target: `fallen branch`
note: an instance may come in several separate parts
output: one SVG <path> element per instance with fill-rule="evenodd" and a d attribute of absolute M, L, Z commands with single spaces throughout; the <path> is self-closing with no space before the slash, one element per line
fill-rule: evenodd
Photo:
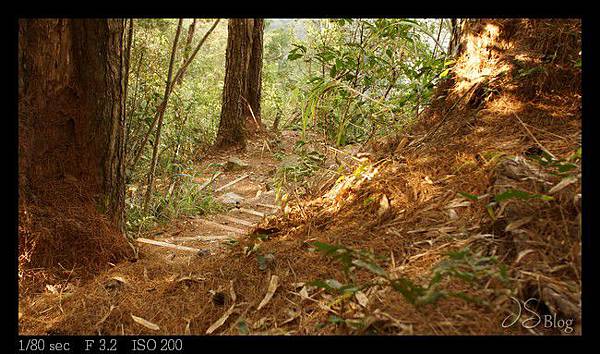
<path fill-rule="evenodd" d="M 235 300 L 236 302 L 236 295 L 233 288 L 233 281 L 231 281 L 230 284 L 230 293 L 232 300 L 233 304 L 231 306 L 221 317 L 207 329 L 206 334 L 210 334 L 223 325 L 227 320 L 232 313 L 236 305 Z"/>
<path fill-rule="evenodd" d="M 553 158 L 556 159 L 556 157 L 547 149 L 543 146 L 531 132 L 527 127 L 525 123 L 520 119 L 516 113 L 514 113 L 514 115 L 526 131 L 529 135 L 539 147 Z"/>
<path fill-rule="evenodd" d="M 183 251 L 195 252 L 196 253 L 200 251 L 200 249 L 190 247 L 175 245 L 170 243 L 159 241 L 143 238 L 137 238 L 136 241 L 142 243 L 149 244 L 162 247 L 170 248 Z"/>
<path fill-rule="evenodd" d="M 221 235 L 206 235 L 204 236 L 192 236 L 176 237 L 172 237 L 167 240 L 174 242 L 187 241 L 204 241 L 225 240 L 231 240 L 233 236 Z"/>
<path fill-rule="evenodd" d="M 248 177 L 249 177 L 249 174 L 246 174 L 228 183 L 223 186 L 216 189 L 215 192 L 219 192 L 231 186 Z"/>

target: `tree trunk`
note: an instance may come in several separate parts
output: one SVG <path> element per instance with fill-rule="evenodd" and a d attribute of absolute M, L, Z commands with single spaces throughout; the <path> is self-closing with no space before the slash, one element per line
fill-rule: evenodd
<path fill-rule="evenodd" d="M 254 19 L 254 23 L 252 35 L 252 45 L 247 74 L 246 91 L 244 98 L 247 100 L 243 102 L 244 106 L 244 115 L 246 118 L 246 128 L 248 132 L 255 132 L 263 129 L 261 118 L 261 106 L 260 102 L 261 98 L 262 71 L 263 59 L 263 43 L 264 19 Z"/>
<path fill-rule="evenodd" d="M 207 31 L 190 56 L 182 65 L 172 81 L 175 83 L 180 82 L 186 69 L 191 63 L 206 40 L 210 34 L 216 27 L 220 20 L 221 19 L 216 19 L 211 28 Z M 164 105 L 165 108 L 168 102 L 163 100 L 157 109 L 154 119 L 150 126 L 134 156 L 129 168 L 133 169 L 141 156 L 144 148 L 153 129 L 158 121 L 160 112 L 160 111 Z M 169 95 L 173 91 L 175 84 L 167 86 L 169 89 Z"/>
<path fill-rule="evenodd" d="M 463 30 L 464 22 L 470 20 L 456 19 L 451 19 L 451 35 L 449 43 L 448 54 L 451 57 L 457 57 L 460 53 L 462 49 L 461 41 L 464 40 L 463 35 Z"/>
<path fill-rule="evenodd" d="M 123 47 L 125 20 L 51 19 L 19 20 L 19 84 L 19 205 L 30 208 L 44 206 L 45 212 L 30 218 L 40 225 L 46 220 L 51 223 L 41 227 L 59 246 L 68 247 L 76 255 L 74 242 L 88 242 L 86 238 L 110 233 L 114 238 L 105 237 L 97 243 L 107 242 L 108 248 L 127 247 L 123 234 L 124 226 L 124 139 L 125 127 L 124 104 L 124 62 Z M 98 251 L 98 244 L 88 243 L 88 252 Z M 108 226 L 100 226 L 99 218 Z M 60 228 L 57 223 L 62 216 Z"/>
<path fill-rule="evenodd" d="M 196 21 L 198 21 L 194 18 L 190 24 L 188 28 L 188 31 L 186 40 L 184 48 L 184 51 L 182 59 L 182 67 L 188 59 L 192 48 L 191 47 L 195 31 Z M 182 68 L 182 72 L 181 76 L 179 76 L 178 80 L 178 84 L 181 84 L 183 80 L 183 74 L 185 74 L 185 68 Z"/>
<path fill-rule="evenodd" d="M 242 98 L 246 91 L 246 81 L 252 45 L 254 24 L 252 19 L 230 19 L 228 23 L 228 41 L 226 51 L 226 65 L 220 121 L 215 148 L 237 147 L 241 148 L 245 148 L 245 131 L 244 106 L 246 103 Z"/>
<path fill-rule="evenodd" d="M 158 151 L 160 144 L 161 131 L 163 123 L 164 114 L 166 110 L 169 97 L 171 92 L 171 88 L 175 83 L 172 77 L 174 63 L 176 55 L 176 50 L 182 26 L 182 19 L 179 19 L 178 25 L 173 43 L 170 60 L 167 79 L 165 87 L 165 91 L 162 105 L 159 111 L 158 124 L 155 136 L 154 143 L 151 165 L 150 166 L 150 170 L 148 174 L 148 185 L 145 196 L 144 203 L 144 211 L 147 211 L 153 190 L 154 178 L 158 157 Z"/>

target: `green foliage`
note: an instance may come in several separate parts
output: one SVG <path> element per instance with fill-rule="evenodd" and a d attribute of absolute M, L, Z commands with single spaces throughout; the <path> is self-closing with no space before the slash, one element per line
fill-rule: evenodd
<path fill-rule="evenodd" d="M 435 303 L 439 300 L 446 297 L 456 297 L 466 301 L 481 304 L 486 304 L 483 300 L 468 295 L 463 292 L 450 291 L 441 288 L 444 279 L 459 280 L 475 285 L 491 278 L 497 278 L 504 283 L 508 282 L 507 268 L 494 257 L 483 256 L 479 254 L 473 254 L 468 247 L 458 251 L 448 253 L 446 258 L 439 263 L 433 268 L 431 278 L 426 286 L 419 285 L 404 277 L 394 278 L 382 267 L 378 264 L 378 260 L 385 259 L 363 250 L 356 250 L 342 246 L 338 246 L 320 242 L 314 242 L 310 244 L 327 256 L 341 264 L 342 269 L 348 278 L 353 278 L 352 274 L 355 269 L 360 268 L 368 271 L 374 275 L 384 279 L 390 287 L 402 294 L 407 301 L 416 306 Z M 314 280 L 310 284 L 338 294 L 351 294 L 359 290 L 370 286 L 372 284 L 358 284 L 354 281 L 348 284 L 343 284 L 333 278 L 325 280 Z"/>
<path fill-rule="evenodd" d="M 302 118 L 302 131 L 309 128 L 321 130 L 339 146 L 364 140 L 374 133 L 389 133 L 390 126 L 400 128 L 408 123 L 414 112 L 421 110 L 429 103 L 434 85 L 449 76 L 453 61 L 447 60 L 443 51 L 435 48 L 435 33 L 442 27 L 445 36 L 448 31 L 448 23 L 442 21 L 398 19 L 337 19 L 333 20 L 314 20 L 307 23 L 309 30 L 306 40 L 295 42 L 287 57 L 288 61 L 303 62 L 308 68 L 304 81 L 304 102 Z"/>
<path fill-rule="evenodd" d="M 325 160 L 325 156 L 317 151 L 308 149 L 304 147 L 304 141 L 300 140 L 295 148 L 296 155 L 292 155 L 287 161 L 283 161 L 278 168 L 274 177 L 274 184 L 277 197 L 281 196 L 282 191 L 288 184 L 293 183 L 304 182 L 304 179 L 314 174 L 323 164 Z"/>
<path fill-rule="evenodd" d="M 197 152 L 204 146 L 210 145 L 215 137 L 219 119 L 224 69 L 225 50 L 227 35 L 227 21 L 222 21 L 208 38 L 195 59 L 187 69 L 182 81 L 176 84 L 165 111 L 157 164 L 156 179 L 169 182 L 157 185 L 158 191 L 152 196 L 148 213 L 144 213 L 141 206 L 143 199 L 138 195 L 128 195 L 128 224 L 130 229 L 145 228 L 172 217 L 207 212 L 216 208 L 217 204 L 210 196 L 196 193 L 197 187 L 183 180 L 176 192 L 172 196 L 168 189 L 179 174 L 193 174 Z M 152 123 L 164 93 L 169 62 L 169 56 L 178 20 L 174 19 L 135 19 L 133 44 L 130 59 L 127 102 L 127 136 L 126 153 L 128 157 L 127 176 L 129 187 L 138 188 L 146 183 L 154 142 L 154 131 L 141 152 L 141 156 L 135 167 L 130 165 Z M 192 19 L 186 19 L 175 57 L 175 72 L 183 61 L 188 26 Z M 196 46 L 204 34 L 212 24 L 213 20 L 198 19 L 192 46 Z"/>
<path fill-rule="evenodd" d="M 213 198 L 211 194 L 199 190 L 199 185 L 192 182 L 190 178 L 185 175 L 181 175 L 182 180 L 172 193 L 165 196 L 157 191 L 151 201 L 148 213 L 144 213 L 141 206 L 142 194 L 140 193 L 134 197 L 127 200 L 127 220 L 126 224 L 129 231 L 145 230 L 176 217 L 208 214 L 220 212 L 224 210 L 224 206 Z"/>
<path fill-rule="evenodd" d="M 463 192 L 459 192 L 457 193 L 468 199 L 475 201 L 476 201 L 480 198 L 478 196 Z"/>
<path fill-rule="evenodd" d="M 556 175 L 561 176 L 565 176 L 572 175 L 572 173 L 580 167 L 579 163 L 581 160 L 581 155 L 582 151 L 580 146 L 572 155 L 565 159 L 557 159 L 551 155 L 544 151 L 542 151 L 540 155 L 535 155 L 529 156 L 535 160 L 543 166 L 550 169 L 550 173 Z"/>
<path fill-rule="evenodd" d="M 337 246 L 319 242 L 312 242 L 311 245 L 329 257 L 341 263 L 344 272 L 349 278 L 351 275 L 351 270 L 357 267 L 365 269 L 377 275 L 386 277 L 388 273 L 376 263 L 378 259 L 373 253 L 367 251 L 361 250 L 358 251 L 353 249 L 341 246 Z M 383 258 L 379 258 L 380 261 Z"/>
<path fill-rule="evenodd" d="M 445 48 L 449 21 L 396 19 L 324 19 L 294 20 L 279 28 L 266 27 L 264 34 L 261 113 L 263 122 L 269 126 L 278 116 L 280 129 L 322 130 L 329 139 L 339 145 L 362 141 L 375 134 L 389 133 L 391 128 L 402 128 L 413 114 L 427 106 L 434 84 L 451 76 L 452 63 L 440 48 L 434 49 L 433 43 L 438 39 Z M 146 227 L 166 218 L 211 209 L 208 197 L 194 196 L 185 191 L 173 193 L 178 200 L 173 201 L 168 190 L 177 174 L 193 174 L 199 153 L 214 141 L 218 127 L 224 75 L 227 38 L 227 21 L 221 21 L 186 71 L 182 81 L 176 83 L 165 111 L 155 176 L 159 183 L 150 203 L 150 212 L 141 211 L 141 199 L 128 194 L 128 218 L 133 228 Z M 154 133 L 149 136 L 148 143 L 139 148 L 151 126 L 164 94 L 171 47 L 178 19 L 135 19 L 128 81 L 126 154 L 128 158 L 127 175 L 128 187 L 141 189 L 146 182 L 154 143 Z M 322 165 L 323 159 L 319 153 L 298 147 L 298 159 L 284 164 L 275 177 L 278 191 L 289 182 L 295 183 L 312 174 Z M 187 50 L 185 46 L 190 19 L 185 19 L 175 58 L 175 71 L 180 67 Z M 195 46 L 214 21 L 198 18 L 191 48 Z M 139 161 L 132 167 L 130 162 L 141 152 Z M 442 36 L 436 39 L 440 27 Z M 278 159 L 285 160 L 285 156 L 277 155 Z"/>
<path fill-rule="evenodd" d="M 515 199 L 525 200 L 532 199 L 540 199 L 545 201 L 549 201 L 554 199 L 553 197 L 545 195 L 539 194 L 532 194 L 525 191 L 510 188 L 505 191 L 499 194 L 495 195 L 494 200 L 498 203 L 506 200 Z"/>

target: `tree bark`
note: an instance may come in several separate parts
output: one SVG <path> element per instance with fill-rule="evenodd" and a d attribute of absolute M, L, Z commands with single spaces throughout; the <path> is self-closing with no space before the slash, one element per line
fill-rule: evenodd
<path fill-rule="evenodd" d="M 460 53 L 462 48 L 461 43 L 463 39 L 463 28 L 464 22 L 469 20 L 457 19 L 451 19 L 451 37 L 449 43 L 448 53 L 450 57 L 457 57 Z"/>
<path fill-rule="evenodd" d="M 244 114 L 246 118 L 246 130 L 250 133 L 259 131 L 264 129 L 261 119 L 261 91 L 262 77 L 263 55 L 263 43 L 264 19 L 254 19 L 252 38 L 252 45 L 247 74 L 246 87 L 244 96 L 247 102 L 244 102 Z"/>
<path fill-rule="evenodd" d="M 19 20 L 19 94 L 20 188 L 28 194 L 34 194 L 50 181 L 60 181 L 68 177 L 80 181 L 99 199 L 106 208 L 107 213 L 117 225 L 122 226 L 124 203 L 124 99 L 123 42 L 125 20 L 38 19 L 40 20 Z"/>
<path fill-rule="evenodd" d="M 94 264 L 105 266 L 108 261 L 115 262 L 128 255 L 129 249 L 124 234 L 125 181 L 124 160 L 125 119 L 124 84 L 124 39 L 125 19 L 23 19 L 18 22 L 19 166 L 19 247 L 34 244 L 30 263 L 38 266 L 65 265 L 83 262 L 91 270 Z M 35 238 L 40 242 L 28 243 Z"/>
<path fill-rule="evenodd" d="M 244 148 L 246 143 L 245 124 L 244 114 L 245 110 L 243 105 L 247 103 L 242 98 L 246 93 L 246 84 L 247 72 L 250 61 L 254 27 L 254 21 L 251 19 L 230 19 L 228 22 L 228 39 L 226 51 L 226 64 L 221 114 L 219 126 L 215 148 L 222 148 L 233 147 Z"/>

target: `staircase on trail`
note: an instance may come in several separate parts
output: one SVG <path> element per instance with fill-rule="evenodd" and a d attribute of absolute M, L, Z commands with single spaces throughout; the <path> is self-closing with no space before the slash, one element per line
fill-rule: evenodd
<path fill-rule="evenodd" d="M 149 247 L 161 253 L 166 252 L 167 259 L 172 261 L 177 254 L 186 254 L 192 256 L 214 255 L 228 243 L 245 236 L 266 216 L 276 213 L 281 208 L 275 204 L 275 194 L 273 190 L 266 191 L 265 183 L 259 174 L 246 170 L 241 173 L 232 171 L 222 173 L 210 183 L 197 187 L 204 188 L 214 184 L 214 197 L 218 200 L 232 196 L 240 198 L 240 201 L 234 204 L 230 201 L 230 209 L 222 213 L 189 218 L 186 226 L 177 232 L 162 233 L 153 238 L 138 238 L 137 242 L 144 247 Z"/>

